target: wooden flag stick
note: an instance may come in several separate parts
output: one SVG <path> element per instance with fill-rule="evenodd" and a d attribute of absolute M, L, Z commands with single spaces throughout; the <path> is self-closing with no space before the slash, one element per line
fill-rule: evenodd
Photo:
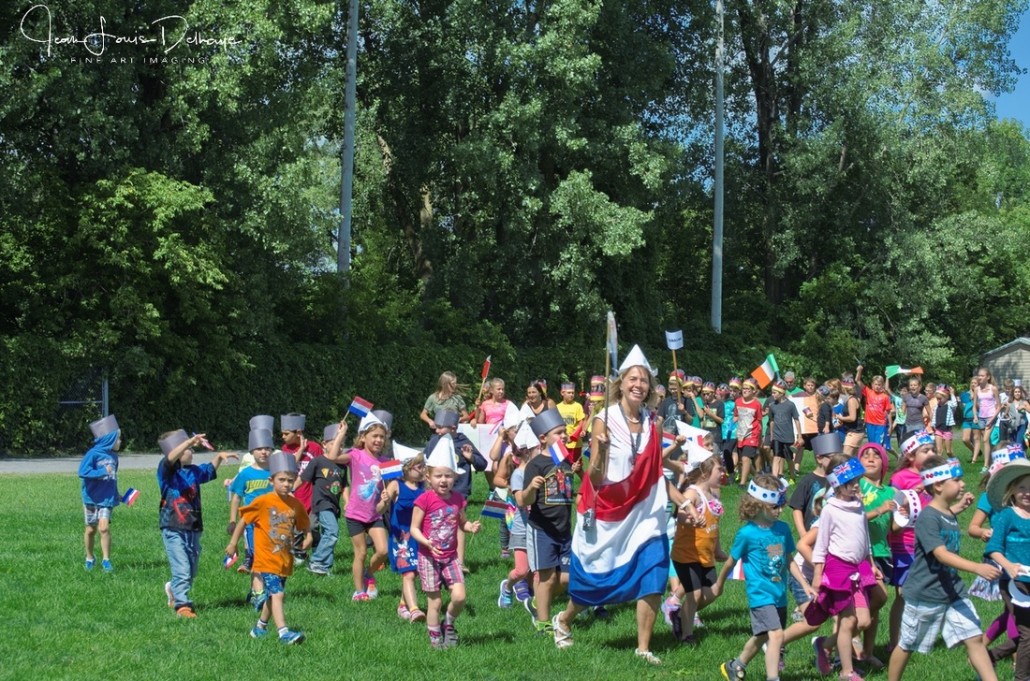
<path fill-rule="evenodd" d="M 673 364 L 674 370 L 673 374 L 678 372 L 676 351 L 672 349 Z"/>

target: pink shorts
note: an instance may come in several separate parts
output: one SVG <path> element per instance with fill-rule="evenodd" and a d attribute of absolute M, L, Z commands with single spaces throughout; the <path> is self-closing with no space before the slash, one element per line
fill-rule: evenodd
<path fill-rule="evenodd" d="M 934 434 L 939 437 L 945 441 L 953 441 L 953 432 L 949 429 L 945 430 L 937 429 Z"/>
<path fill-rule="evenodd" d="M 464 584 L 464 578 L 460 563 L 456 557 L 441 561 L 435 559 L 420 552 L 418 556 L 418 571 L 423 591 L 427 593 L 439 592 L 442 586 L 449 588 L 456 584 Z"/>

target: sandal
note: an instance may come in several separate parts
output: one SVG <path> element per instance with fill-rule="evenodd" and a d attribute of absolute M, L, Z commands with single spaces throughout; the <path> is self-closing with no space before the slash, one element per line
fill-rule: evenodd
<path fill-rule="evenodd" d="M 641 651 L 640 649 L 636 649 L 635 652 L 636 657 L 642 659 L 648 663 L 657 666 L 662 664 L 661 660 L 649 650 L 645 651 Z"/>
<path fill-rule="evenodd" d="M 564 649 L 573 646 L 572 634 L 570 630 L 562 626 L 560 618 L 561 613 L 557 613 L 552 619 L 552 625 L 555 644 L 559 649 Z"/>
<path fill-rule="evenodd" d="M 418 622 L 424 621 L 426 617 L 425 613 L 421 610 L 417 608 L 409 611 L 410 616 L 409 621 L 413 623 Z"/>

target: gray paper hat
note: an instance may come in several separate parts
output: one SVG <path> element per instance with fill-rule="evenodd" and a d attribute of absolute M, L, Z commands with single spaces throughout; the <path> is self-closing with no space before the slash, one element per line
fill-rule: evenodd
<path fill-rule="evenodd" d="M 457 428 L 459 421 L 459 416 L 457 412 L 450 410 L 446 410 L 437 412 L 433 419 L 438 427 L 442 427 Z"/>
<path fill-rule="evenodd" d="M 539 438 L 559 426 L 566 426 L 564 419 L 556 408 L 550 408 L 531 419 L 530 424 L 534 434 Z"/>
<path fill-rule="evenodd" d="M 262 428 L 263 429 L 255 429 L 250 431 L 248 439 L 248 451 L 253 451 L 257 449 L 264 448 L 274 449 L 274 442 L 273 435 L 271 430 Z"/>
<path fill-rule="evenodd" d="M 177 447 L 186 441 L 190 439 L 190 437 L 185 430 L 180 429 L 169 434 L 158 442 L 163 454 L 166 456 Z"/>
<path fill-rule="evenodd" d="M 393 416 L 389 411 L 378 409 L 371 412 L 373 414 L 386 426 L 387 430 L 392 431 L 393 420 Z"/>
<path fill-rule="evenodd" d="M 837 433 L 825 433 L 812 438 L 811 442 L 811 446 L 814 456 L 831 456 L 835 454 L 843 453 L 843 446 Z"/>
<path fill-rule="evenodd" d="M 263 429 L 271 431 L 274 431 L 274 417 L 270 415 L 256 415 L 250 419 L 249 424 L 250 430 L 258 430 Z"/>
<path fill-rule="evenodd" d="M 339 430 L 339 423 L 335 423 L 324 426 L 322 440 L 327 442 L 335 440 Z"/>
<path fill-rule="evenodd" d="M 306 417 L 302 414 L 286 414 L 281 416 L 281 425 L 282 431 L 303 431 L 306 423 Z"/>
<path fill-rule="evenodd" d="M 90 424 L 90 429 L 95 439 L 98 439 L 110 433 L 120 429 L 116 418 L 114 414 L 111 414 Z"/>
<path fill-rule="evenodd" d="M 274 475 L 281 472 L 286 472 L 296 474 L 298 470 L 298 465 L 295 457 L 291 454 L 279 451 L 272 454 L 269 458 L 268 466 L 270 475 Z"/>

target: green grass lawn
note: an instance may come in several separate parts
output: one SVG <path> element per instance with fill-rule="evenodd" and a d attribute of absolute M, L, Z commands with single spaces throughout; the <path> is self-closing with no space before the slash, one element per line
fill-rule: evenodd
<path fill-rule="evenodd" d="M 114 574 L 83 571 L 82 520 L 78 478 L 68 475 L 10 475 L 0 479 L 0 521 L 6 540 L 0 560 L 0 619 L 4 624 L 0 645 L 0 679 L 254 679 L 275 677 L 297 679 L 403 678 L 410 679 L 717 679 L 719 664 L 737 653 L 750 633 L 743 583 L 730 581 L 724 595 L 704 612 L 700 648 L 680 647 L 663 621 L 658 623 L 652 649 L 665 661 L 654 668 L 634 659 L 635 629 L 633 607 L 615 607 L 609 621 L 580 620 L 574 630 L 575 647 L 559 652 L 550 640 L 533 634 L 525 609 L 501 610 L 496 605 L 498 584 L 510 567 L 499 556 L 496 520 L 484 519 L 484 529 L 469 545 L 468 609 L 458 622 L 462 646 L 448 651 L 430 651 L 424 626 L 404 623 L 394 614 L 399 595 L 399 578 L 381 572 L 378 601 L 351 603 L 350 546 L 345 537 L 338 546 L 335 575 L 321 578 L 300 569 L 287 585 L 286 612 L 288 625 L 304 631 L 308 639 L 300 646 L 284 647 L 272 638 L 256 641 L 247 636 L 256 619 L 253 609 L 242 604 L 248 586 L 245 576 L 221 568 L 228 507 L 220 481 L 204 486 L 206 523 L 200 571 L 192 594 L 200 617 L 179 621 L 166 606 L 163 584 L 170 577 L 157 524 L 157 487 L 152 472 L 121 472 L 120 488 L 140 488 L 143 497 L 133 508 L 118 507 L 112 524 Z M 973 679 L 962 648 L 948 651 L 941 644 L 932 656 L 914 655 L 906 673 L 910 679 Z M 806 641 L 789 647 L 784 679 L 816 679 L 811 648 Z M 736 489 L 726 489 L 723 497 L 728 510 L 720 529 L 727 550 L 738 525 Z M 975 602 L 985 626 L 1000 610 L 1000 603 Z M 983 544 L 966 539 L 963 555 L 977 560 Z M 762 659 L 749 665 L 749 679 L 764 679 Z M 479 478 L 471 512 L 477 513 L 485 487 Z M 979 471 L 968 468 L 967 487 L 974 492 Z M 1003 680 L 1012 678 L 1011 665 L 1002 663 L 998 673 Z M 886 642 L 886 620 L 880 627 L 880 640 Z M 961 519 L 967 525 L 972 510 Z"/>

